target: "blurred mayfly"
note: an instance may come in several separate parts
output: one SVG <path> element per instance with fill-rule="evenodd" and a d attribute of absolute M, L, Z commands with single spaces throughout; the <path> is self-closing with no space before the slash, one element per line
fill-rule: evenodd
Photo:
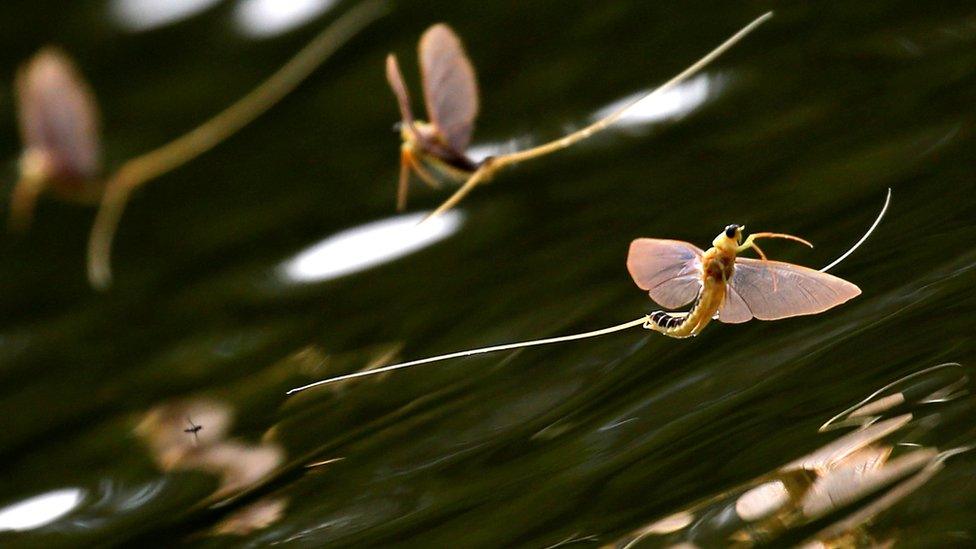
<path fill-rule="evenodd" d="M 37 197 L 48 187 L 62 199 L 88 203 L 97 201 L 103 187 L 97 180 L 101 167 L 100 156 L 99 117 L 96 102 L 90 89 L 69 58 L 57 48 L 47 47 L 38 53 L 18 71 L 15 80 L 16 97 L 18 101 L 18 120 L 24 148 L 20 161 L 20 179 L 14 188 L 11 199 L 9 224 L 12 230 L 23 230 L 29 225 Z"/>
<path fill-rule="evenodd" d="M 480 183 L 488 181 L 502 168 L 564 149 L 612 125 L 639 103 L 667 92 L 698 72 L 773 15 L 770 11 L 753 21 L 699 60 L 660 86 L 609 115 L 583 128 L 561 138 L 526 150 L 490 157 L 478 162 L 469 157 L 467 153 L 479 107 L 478 88 L 474 69 L 464 50 L 460 40 L 450 27 L 442 23 L 430 27 L 422 36 L 418 46 L 418 52 L 425 103 L 430 121 L 415 120 L 410 104 L 410 98 L 395 55 L 389 54 L 386 61 L 386 76 L 397 99 L 401 116 L 400 129 L 402 140 L 400 170 L 397 195 L 397 208 L 405 209 L 411 170 L 430 186 L 438 188 L 442 179 L 464 184 L 431 214 L 431 218 L 454 207 Z"/>
<path fill-rule="evenodd" d="M 759 238 L 778 238 L 792 240 L 813 247 L 808 241 L 792 235 L 777 233 L 754 233 L 743 241 L 744 226 L 730 224 L 716 237 L 709 250 L 703 251 L 692 244 L 683 241 L 641 238 L 632 242 L 627 259 L 628 270 L 638 287 L 649 292 L 650 297 L 662 307 L 673 309 L 693 303 L 688 312 L 657 311 L 650 314 L 645 327 L 671 337 L 680 338 L 698 335 L 712 319 L 726 323 L 742 323 L 752 319 L 771 320 L 820 313 L 846 302 L 862 292 L 856 285 L 829 274 L 793 264 L 769 260 L 755 242 Z M 754 249 L 761 259 L 742 258 L 737 255 L 750 249 Z"/>
<path fill-rule="evenodd" d="M 428 171 L 428 165 L 441 177 L 462 182 L 479 167 L 465 152 L 470 141 L 478 108 L 478 91 L 474 70 L 457 35 L 446 24 L 435 24 L 422 35 L 418 48 L 425 102 L 430 123 L 414 119 L 407 89 L 395 55 L 389 54 L 386 60 L 386 77 L 396 96 L 401 116 L 398 126 L 402 137 L 400 174 L 397 195 L 397 209 L 405 210 L 411 169 L 430 186 L 439 188 L 438 177 Z"/>
<path fill-rule="evenodd" d="M 657 311 L 628 322 L 607 328 L 583 333 L 468 350 L 353 373 L 323 380 L 290 390 L 290 394 L 320 385 L 466 356 L 590 338 L 640 326 L 674 338 L 697 336 L 713 318 L 725 323 L 743 323 L 752 319 L 771 320 L 822 313 L 859 295 L 861 291 L 856 285 L 825 272 L 840 263 L 864 243 L 882 221 L 890 203 L 890 188 L 880 213 L 862 237 L 842 255 L 819 271 L 792 264 L 769 260 L 755 241 L 764 238 L 782 238 L 813 246 L 799 237 L 778 233 L 754 233 L 743 241 L 744 226 L 730 224 L 713 240 L 712 247 L 706 251 L 684 241 L 639 238 L 632 242 L 626 265 L 636 284 L 661 306 L 672 310 L 693 303 L 687 312 Z M 737 255 L 751 248 L 761 259 L 742 258 Z"/>
<path fill-rule="evenodd" d="M 24 147 L 20 165 L 20 179 L 14 189 L 10 205 L 10 228 L 23 231 L 30 224 L 37 199 L 46 190 L 52 190 L 58 197 L 85 203 L 101 202 L 89 240 L 88 255 L 88 274 L 91 284 L 97 288 L 106 288 L 111 281 L 110 258 L 112 241 L 125 206 L 132 192 L 148 181 L 175 169 L 216 146 L 266 111 L 294 89 L 336 50 L 382 13 L 386 5 L 380 0 L 371 0 L 353 8 L 316 36 L 288 62 L 252 91 L 212 118 L 178 138 L 126 162 L 107 178 L 101 174 L 99 120 L 95 99 L 88 86 L 67 56 L 55 48 L 44 48 L 19 70 L 16 79 L 19 121 Z"/>

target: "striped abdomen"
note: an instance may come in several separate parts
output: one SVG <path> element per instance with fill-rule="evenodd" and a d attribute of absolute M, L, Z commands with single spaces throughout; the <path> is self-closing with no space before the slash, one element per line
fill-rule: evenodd
<path fill-rule="evenodd" d="M 673 314 L 663 311 L 655 311 L 649 315 L 651 322 L 659 328 L 666 330 L 680 327 L 684 323 L 687 318 L 687 313 Z"/>
<path fill-rule="evenodd" d="M 650 322 L 644 325 L 649 329 L 659 332 L 670 337 L 681 338 L 697 335 L 698 331 L 709 321 L 706 320 L 703 324 L 700 320 L 700 309 L 699 304 L 701 300 L 699 298 L 687 313 L 678 313 L 662 311 L 656 311 L 650 314 Z"/>
<path fill-rule="evenodd" d="M 650 321 L 644 327 L 661 333 L 670 337 L 681 338 L 695 336 L 711 321 L 725 299 L 726 289 L 724 281 L 705 276 L 705 282 L 699 295 L 687 313 L 680 313 L 661 311 L 654 312 L 649 315 Z"/>

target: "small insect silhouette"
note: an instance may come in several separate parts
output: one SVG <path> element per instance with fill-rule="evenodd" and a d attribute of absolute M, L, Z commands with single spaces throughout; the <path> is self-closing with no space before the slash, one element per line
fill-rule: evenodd
<path fill-rule="evenodd" d="M 101 175 L 98 112 L 93 94 L 66 54 L 54 48 L 43 49 L 18 72 L 16 84 L 20 126 L 24 147 L 20 165 L 21 177 L 13 192 L 10 209 L 10 228 L 23 231 L 30 224 L 36 200 L 47 189 L 59 197 L 89 203 L 99 202 L 99 208 L 88 242 L 88 278 L 93 287 L 103 290 L 111 284 L 111 246 L 125 207 L 132 193 L 147 182 L 175 169 L 213 148 L 265 112 L 293 90 L 336 50 L 384 12 L 386 4 L 381 0 L 369 0 L 354 7 L 315 37 L 282 67 L 249 93 L 203 124 L 162 146 L 127 161 L 108 177 Z"/>
<path fill-rule="evenodd" d="M 190 417 L 187 417 L 187 421 L 190 427 L 183 430 L 183 432 L 188 433 L 192 433 L 195 439 L 195 443 L 199 444 L 199 439 L 198 435 L 199 431 L 203 429 L 203 426 L 194 424 L 194 423 Z"/>
<path fill-rule="evenodd" d="M 396 364 L 321 380 L 287 391 L 291 394 L 321 385 L 379 374 L 429 363 L 481 354 L 592 338 L 639 326 L 676 338 L 695 336 L 714 319 L 727 323 L 742 323 L 752 319 L 771 320 L 820 313 L 844 303 L 862 293 L 856 285 L 827 273 L 861 246 L 879 225 L 890 205 L 891 193 L 889 188 L 882 210 L 862 237 L 842 255 L 819 271 L 787 263 L 769 260 L 755 242 L 762 238 L 782 238 L 810 244 L 799 237 L 778 233 L 756 233 L 742 240 L 744 227 L 729 224 L 714 240 L 712 247 L 706 252 L 689 243 L 675 240 L 637 239 L 631 243 L 627 266 L 636 284 L 661 306 L 671 309 L 693 303 L 688 312 L 658 311 L 618 325 L 583 333 L 479 348 Z M 761 259 L 740 258 L 738 254 L 750 249 L 755 250 Z"/>
<path fill-rule="evenodd" d="M 558 139 L 526 150 L 490 157 L 480 162 L 473 161 L 467 153 L 479 107 L 478 89 L 474 69 L 458 37 L 450 27 L 442 23 L 430 27 L 421 37 L 418 48 L 423 90 L 429 121 L 416 120 L 411 108 L 409 95 L 395 55 L 389 54 L 386 61 L 386 76 L 397 100 L 401 116 L 400 129 L 402 140 L 397 199 L 397 209 L 405 209 L 411 171 L 430 186 L 438 188 L 442 179 L 464 184 L 429 216 L 436 216 L 454 207 L 478 185 L 491 179 L 500 169 L 559 151 L 587 138 L 612 125 L 637 104 L 651 97 L 663 94 L 695 74 L 772 16 L 770 11 L 750 23 L 709 53 L 664 84 L 609 115 L 577 131 Z"/>

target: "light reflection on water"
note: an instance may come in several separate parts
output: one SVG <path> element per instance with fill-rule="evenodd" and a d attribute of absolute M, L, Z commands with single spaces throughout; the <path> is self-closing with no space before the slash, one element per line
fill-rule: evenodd
<path fill-rule="evenodd" d="M 313 20 L 326 12 L 337 3 L 336 0 L 239 0 L 234 13 L 235 23 L 242 33 L 249 36 L 262 38 L 274 36 L 296 28 Z"/>
<path fill-rule="evenodd" d="M 189 18 L 217 5 L 221 0 L 112 0 L 109 4 L 109 10 L 113 19 L 124 28 L 131 31 L 145 31 L 175 23 Z"/>
<path fill-rule="evenodd" d="M 654 125 L 669 121 L 679 120 L 702 106 L 708 101 L 715 98 L 726 88 L 728 77 L 721 74 L 709 74 L 705 73 L 693 77 L 677 85 L 663 93 L 648 95 L 655 88 L 649 88 L 635 92 L 612 102 L 594 111 L 589 117 L 587 123 L 592 123 L 602 119 L 637 101 L 609 129 L 609 131 L 640 135 L 649 132 Z M 475 143 L 465 152 L 469 157 L 477 162 L 491 156 L 507 154 L 541 144 L 530 135 L 523 135 L 504 141 Z M 567 134 L 580 128 L 566 124 L 562 130 Z M 587 140 L 580 146 L 586 146 Z"/>
<path fill-rule="evenodd" d="M 480 162 L 491 156 L 497 156 L 512 153 L 532 146 L 532 140 L 527 136 L 520 136 L 505 141 L 491 142 L 479 142 L 473 144 L 465 151 L 469 158 L 476 162 Z"/>
<path fill-rule="evenodd" d="M 423 223 L 429 212 L 411 213 L 372 222 L 348 229 L 327 238 L 303 251 L 285 263 L 280 269 L 281 274 L 290 282 L 319 282 L 341 277 L 372 268 L 416 252 L 450 236 L 459 230 L 464 219 L 462 211 L 454 210 Z"/>
<path fill-rule="evenodd" d="M 253 486 L 267 477 L 283 463 L 286 453 L 280 445 L 270 440 L 254 444 L 227 437 L 227 433 L 233 421 L 233 412 L 230 405 L 217 400 L 199 398 L 165 403 L 150 410 L 136 428 L 136 432 L 145 442 L 153 458 L 163 471 L 198 470 L 214 474 L 220 477 L 220 486 L 212 497 L 216 500 L 232 495 Z"/>
<path fill-rule="evenodd" d="M 931 404 L 944 404 L 969 395 L 969 375 L 957 364 L 945 364 L 921 370 L 882 387 L 826 424 L 834 428 L 855 425 L 859 428 L 745 485 L 715 496 L 700 504 L 653 522 L 616 541 L 612 546 L 626 549 L 645 546 L 708 546 L 716 544 L 765 544 L 784 538 L 830 515 L 834 519 L 816 528 L 820 531 L 805 542 L 804 547 L 831 547 L 858 539 L 855 545 L 892 543 L 897 538 L 894 532 L 871 532 L 867 523 L 921 487 L 943 468 L 945 459 L 971 450 L 975 441 L 940 452 L 937 448 L 915 442 L 921 433 L 938 427 L 940 411 Z M 908 410 L 915 412 L 893 415 Z"/>
<path fill-rule="evenodd" d="M 670 120 L 679 120 L 718 95 L 726 86 L 727 77 L 720 74 L 709 74 L 705 73 L 696 76 L 660 94 L 651 95 L 631 107 L 614 125 L 614 129 L 637 133 L 645 131 L 654 124 Z M 590 118 L 592 122 L 602 119 L 639 99 L 654 89 L 650 88 L 636 92 L 602 107 L 592 114 Z"/>
<path fill-rule="evenodd" d="M 77 488 L 65 488 L 34 496 L 0 509 L 0 531 L 25 531 L 41 527 L 51 523 L 66 515 L 76 508 L 83 500 L 84 492 Z"/>

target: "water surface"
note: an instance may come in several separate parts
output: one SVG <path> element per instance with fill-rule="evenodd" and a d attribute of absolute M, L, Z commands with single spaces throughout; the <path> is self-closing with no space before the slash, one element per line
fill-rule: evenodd
<path fill-rule="evenodd" d="M 974 342 L 976 207 L 973 159 L 976 85 L 976 10 L 966 1 L 931 6 L 897 1 L 799 3 L 547 2 L 405 2 L 348 44 L 293 95 L 214 151 L 145 187 L 125 213 L 115 255 L 116 287 L 102 295 L 84 281 L 84 245 L 94 212 L 75 205 L 44 201 L 28 236 L 0 238 L 0 460 L 0 540 L 6 546 L 113 545 L 148 541 L 212 545 L 548 547 L 571 546 L 829 542 L 917 547 L 972 544 L 976 531 L 974 460 L 973 398 L 968 392 Z M 101 100 L 109 165 L 165 142 L 220 109 L 266 76 L 352 2 L 306 9 L 309 21 L 250 31 L 242 25 L 245 1 L 226 0 L 188 11 L 170 25 L 125 20 L 118 2 L 5 2 L 0 8 L 0 142 L 6 198 L 19 150 L 10 87 L 16 66 L 44 44 L 55 42 L 73 54 Z M 396 106 L 382 76 L 383 56 L 396 50 L 418 98 L 414 46 L 427 24 L 448 20 L 464 38 L 484 92 L 475 146 L 538 143 L 585 124 L 609 106 L 665 80 L 769 8 L 776 17 L 664 103 L 571 150 L 507 171 L 464 202 L 450 230 L 396 258 L 344 270 L 336 253 L 302 272 L 294 266 L 340 234 L 393 217 L 397 153 Z M 598 329 L 654 310 L 623 267 L 628 244 L 638 236 L 677 238 L 705 246 L 727 223 L 803 235 L 816 249 L 771 242 L 765 249 L 773 257 L 819 268 L 852 244 L 872 220 L 890 186 L 892 209 L 872 240 L 833 272 L 860 285 L 863 296 L 823 315 L 781 321 L 711 326 L 694 340 L 670 340 L 638 329 L 596 340 L 462 360 L 284 397 L 285 390 L 325 376 L 470 347 Z M 890 383 L 945 361 L 962 363 L 903 382 L 904 401 L 875 418 L 898 427 L 819 467 L 787 467 L 867 425 L 868 421 L 820 433 L 820 425 Z M 825 510 L 803 497 L 833 483 L 852 496 Z M 412 211 L 428 210 L 447 195 L 415 186 Z M 865 469 L 883 479 L 865 489 Z"/>

